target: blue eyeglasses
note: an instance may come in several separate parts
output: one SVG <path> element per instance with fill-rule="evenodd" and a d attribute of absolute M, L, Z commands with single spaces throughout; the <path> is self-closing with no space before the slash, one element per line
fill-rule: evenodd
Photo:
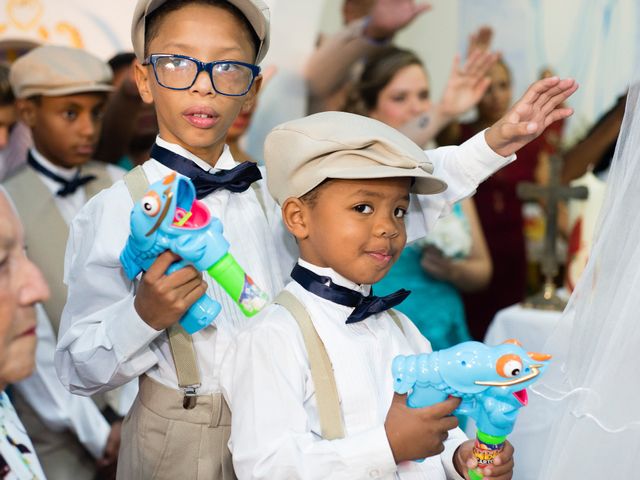
<path fill-rule="evenodd" d="M 260 67 L 245 62 L 224 60 L 206 63 L 192 57 L 175 54 L 152 54 L 144 60 L 143 65 L 152 65 L 157 82 L 163 87 L 174 90 L 185 90 L 191 88 L 200 72 L 204 71 L 208 73 L 214 89 L 217 93 L 227 96 L 243 96 L 249 91 L 256 77 L 260 72 Z"/>

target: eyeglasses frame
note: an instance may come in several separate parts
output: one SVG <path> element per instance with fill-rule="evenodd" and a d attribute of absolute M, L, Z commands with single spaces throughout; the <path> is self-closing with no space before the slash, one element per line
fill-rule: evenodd
<path fill-rule="evenodd" d="M 238 97 L 246 95 L 252 87 L 256 77 L 260 74 L 261 70 L 259 66 L 241 61 L 227 60 L 214 61 L 206 63 L 190 56 L 178 54 L 151 54 L 142 61 L 142 66 L 152 66 L 156 80 L 160 86 L 167 89 L 180 91 L 190 89 L 195 83 L 200 73 L 204 71 L 208 73 L 213 88 L 215 92 L 221 95 L 233 97 Z M 194 62 L 197 66 L 197 71 L 193 79 L 192 83 L 188 86 L 180 88 L 166 86 L 159 80 L 156 68 L 156 64 L 159 58 L 176 57 L 186 59 Z M 216 88 L 212 73 L 215 66 L 220 64 L 231 64 L 238 65 L 249 68 L 252 73 L 252 78 L 247 88 L 243 93 L 237 94 L 229 94 L 221 92 Z"/>

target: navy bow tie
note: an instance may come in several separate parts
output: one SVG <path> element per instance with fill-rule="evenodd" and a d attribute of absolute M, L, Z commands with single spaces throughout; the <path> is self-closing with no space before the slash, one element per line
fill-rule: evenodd
<path fill-rule="evenodd" d="M 195 187 L 197 199 L 201 199 L 213 192 L 220 189 L 226 189 L 232 192 L 243 192 L 247 190 L 253 182 L 262 178 L 260 171 L 256 164 L 252 162 L 244 162 L 229 170 L 222 170 L 212 174 L 204 170 L 191 161 L 167 149 L 154 144 L 151 151 L 151 157 L 171 169 L 191 179 Z"/>
<path fill-rule="evenodd" d="M 336 284 L 328 277 L 318 275 L 308 269 L 296 264 L 291 273 L 291 277 L 309 292 L 328 300 L 341 305 L 351 307 L 355 307 L 353 311 L 346 320 L 346 324 L 355 323 L 364 320 L 370 316 L 387 310 L 401 303 L 411 292 L 404 289 L 399 290 L 389 295 L 383 297 L 379 297 L 374 295 L 365 296 L 358 292 Z"/>
<path fill-rule="evenodd" d="M 92 175 L 80 176 L 80 172 L 79 170 L 71 180 L 67 180 L 51 171 L 36 161 L 30 151 L 27 156 L 27 162 L 33 169 L 60 184 L 61 184 L 62 188 L 56 192 L 56 195 L 63 197 L 74 193 L 79 188 L 91 181 L 95 180 L 96 176 Z"/>

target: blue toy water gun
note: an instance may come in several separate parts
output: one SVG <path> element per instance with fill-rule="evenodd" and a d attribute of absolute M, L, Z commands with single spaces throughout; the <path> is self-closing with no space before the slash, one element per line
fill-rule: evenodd
<path fill-rule="evenodd" d="M 190 180 L 173 173 L 150 185 L 142 199 L 134 204 L 130 217 L 131 233 L 119 258 L 127 276 L 131 281 L 142 271 L 146 271 L 160 254 L 169 249 L 183 259 L 171 265 L 166 273 L 170 273 L 190 264 L 200 271 L 207 271 L 233 299 L 246 316 L 254 316 L 268 303 L 268 297 L 244 271 L 229 252 L 229 244 L 224 237 L 221 221 L 211 215 L 205 204 L 196 199 L 195 188 Z M 192 334 L 212 323 L 222 308 L 220 304 L 205 294 L 190 307 L 179 322 L 187 332 Z"/>
<path fill-rule="evenodd" d="M 528 403 L 527 387 L 536 381 L 546 368 L 550 355 L 525 351 L 517 340 L 508 340 L 502 344 L 490 347 L 478 342 L 465 342 L 450 348 L 426 354 L 397 356 L 392 364 L 395 391 L 400 394 L 408 394 L 407 405 L 413 408 L 426 407 L 445 400 L 450 396 L 458 397 L 463 400 L 454 413 L 469 416 L 475 420 L 478 430 L 473 452 L 480 469 L 490 465 L 502 450 L 507 436 L 513 429 L 519 409 Z M 481 479 L 482 475 L 474 469 L 468 473 L 472 480 Z"/>

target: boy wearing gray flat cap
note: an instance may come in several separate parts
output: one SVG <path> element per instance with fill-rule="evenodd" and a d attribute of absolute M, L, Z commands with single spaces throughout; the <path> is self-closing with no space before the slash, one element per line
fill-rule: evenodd
<path fill-rule="evenodd" d="M 233 413 L 230 444 L 238 478 L 362 478 L 461 479 L 477 464 L 472 455 L 474 441 L 466 438 L 453 414 L 461 399 L 453 398 L 424 409 L 407 408 L 406 397 L 394 394 L 391 366 L 394 356 L 431 352 L 430 344 L 406 316 L 392 309 L 411 293 L 403 289 L 384 297 L 375 296 L 370 286 L 385 276 L 407 243 L 407 214 L 412 194 L 422 195 L 423 211 L 448 187 L 422 150 L 395 129 L 373 119 L 340 112 L 325 112 L 280 125 L 266 137 L 265 152 L 268 189 L 281 207 L 283 223 L 296 240 L 301 254 L 291 274 L 292 280 L 252 326 L 239 334 L 229 349 L 222 368 L 221 387 Z M 511 479 L 513 467 L 513 447 L 508 445 L 493 465 L 482 470 L 484 478 Z"/>

